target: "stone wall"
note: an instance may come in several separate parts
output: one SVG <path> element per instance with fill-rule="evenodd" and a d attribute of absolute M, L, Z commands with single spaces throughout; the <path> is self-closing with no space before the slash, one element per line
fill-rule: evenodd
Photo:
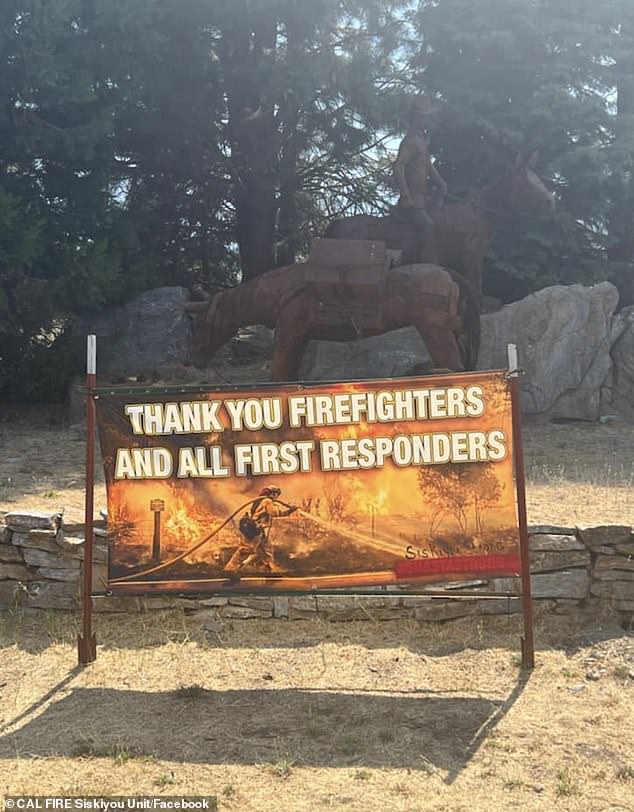
<path fill-rule="evenodd" d="M 519 592 L 519 578 L 494 578 L 487 581 L 480 580 L 437 585 L 445 590 L 469 588 L 475 594 L 467 598 L 436 598 L 409 594 L 403 589 L 377 590 L 377 597 L 359 598 L 303 595 L 295 597 L 222 597 L 192 598 L 165 596 L 95 599 L 95 611 L 124 612 L 184 606 L 187 613 L 214 622 L 221 619 L 272 618 L 302 619 L 320 614 L 332 620 L 371 619 L 380 620 L 406 616 L 422 621 L 436 622 L 464 616 L 515 613 L 522 609 L 518 598 L 498 599 L 476 594 Z M 584 528 L 537 526 L 529 528 L 533 596 L 542 609 L 557 614 L 599 615 L 608 612 L 617 612 L 628 625 L 634 614 L 634 532 L 632 527 L 610 525 Z M 64 524 L 60 513 L 5 513 L 0 526 L 0 609 L 29 608 L 73 610 L 79 606 L 81 587 L 81 561 L 83 557 L 83 527 Z M 105 527 L 96 527 L 95 535 L 93 583 L 96 592 L 105 586 L 107 552 Z"/>

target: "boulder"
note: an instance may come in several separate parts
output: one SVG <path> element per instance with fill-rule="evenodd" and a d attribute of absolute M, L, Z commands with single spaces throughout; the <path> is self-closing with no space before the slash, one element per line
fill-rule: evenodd
<path fill-rule="evenodd" d="M 66 558 L 61 551 L 55 553 L 33 548 L 24 547 L 24 559 L 26 564 L 38 567 L 73 569 L 79 570 L 80 562 L 78 559 Z"/>
<path fill-rule="evenodd" d="M 514 614 L 522 612 L 522 603 L 520 598 L 516 597 L 505 599 L 485 599 L 478 601 L 478 613 L 485 615 L 495 615 Z"/>
<path fill-rule="evenodd" d="M 590 581 L 589 575 L 586 569 L 572 569 L 557 572 L 534 575 L 531 578 L 531 589 L 533 598 L 549 598 L 582 599 L 588 596 Z"/>
<path fill-rule="evenodd" d="M 619 611 L 628 612 L 634 612 L 634 600 L 616 600 L 612 602 L 612 607 Z"/>
<path fill-rule="evenodd" d="M 612 357 L 614 366 L 612 396 L 612 408 L 629 419 L 634 419 L 634 306 L 626 308 L 618 315 L 624 326 L 623 331 L 612 347 Z"/>
<path fill-rule="evenodd" d="M 479 606 L 476 600 L 439 601 L 435 600 L 430 602 L 428 606 L 420 606 L 414 610 L 414 616 L 417 620 L 425 622 L 439 622 L 468 616 L 474 614 Z"/>
<path fill-rule="evenodd" d="M 615 581 L 600 580 L 593 582 L 591 589 L 591 594 L 601 597 L 621 601 L 630 601 L 634 602 L 634 581 L 621 580 Z"/>
<path fill-rule="evenodd" d="M 82 331 L 97 334 L 97 354 L 99 375 L 133 376 L 153 373 L 162 366 L 172 364 L 184 365 L 189 361 L 191 342 L 191 329 L 189 317 L 183 307 L 189 297 L 186 289 L 182 287 L 164 287 L 146 291 L 128 302 L 107 308 L 97 314 L 85 317 Z"/>
<path fill-rule="evenodd" d="M 65 555 L 69 557 L 83 560 L 84 556 L 84 537 L 72 537 L 67 535 L 63 532 L 58 534 L 56 539 L 58 547 Z M 108 558 L 108 549 L 106 545 L 96 543 L 93 543 L 92 554 L 93 561 L 107 562 Z"/>
<path fill-rule="evenodd" d="M 430 356 L 420 335 L 414 327 L 406 327 L 380 335 L 349 342 L 310 341 L 301 362 L 299 375 L 300 379 L 313 381 L 331 380 L 377 379 L 406 376 L 424 372 L 433 366 Z"/>
<path fill-rule="evenodd" d="M 34 572 L 21 563 L 0 563 L 0 580 L 23 581 L 33 580 L 37 577 Z"/>
<path fill-rule="evenodd" d="M 228 599 L 228 604 L 232 606 L 237 606 L 261 610 L 264 610 L 271 614 L 273 610 L 273 599 L 268 597 L 255 597 L 245 596 L 243 597 L 233 597 Z"/>
<path fill-rule="evenodd" d="M 196 602 L 196 603 L 205 607 L 218 607 L 227 605 L 228 601 L 228 598 L 219 596 L 214 596 L 214 597 L 202 599 Z"/>
<path fill-rule="evenodd" d="M 92 586 L 93 592 L 107 592 L 108 578 L 108 569 L 107 564 L 100 562 L 96 562 L 93 564 L 92 575 Z M 83 566 L 80 573 L 79 571 L 77 576 L 82 578 L 81 585 L 83 588 Z"/>
<path fill-rule="evenodd" d="M 110 596 L 102 600 L 93 599 L 93 609 L 95 613 L 109 614 L 122 613 L 128 613 L 132 614 L 141 611 L 141 598 L 133 596 L 118 596 L 114 597 Z"/>
<path fill-rule="evenodd" d="M 230 355 L 231 360 L 238 364 L 245 364 L 253 362 L 271 360 L 273 353 L 273 330 L 262 325 L 254 325 L 240 328 L 236 334 L 225 346 L 226 350 Z"/>
<path fill-rule="evenodd" d="M 0 610 L 13 608 L 19 605 L 21 596 L 24 592 L 24 587 L 21 582 L 15 581 L 0 581 Z"/>
<path fill-rule="evenodd" d="M 273 597 L 273 616 L 277 618 L 289 618 L 289 598 L 284 596 L 279 597 Z"/>
<path fill-rule="evenodd" d="M 294 620 L 311 619 L 316 617 L 317 609 L 317 600 L 315 596 L 294 596 L 289 598 L 289 619 Z"/>
<path fill-rule="evenodd" d="M 13 532 L 12 543 L 16 548 L 24 548 L 37 549 L 53 553 L 59 553 L 59 546 L 57 540 L 58 534 L 62 531 L 50 530 L 27 530 Z"/>
<path fill-rule="evenodd" d="M 69 582 L 78 582 L 80 575 L 78 568 L 63 568 L 41 567 L 37 571 L 39 579 L 40 578 L 56 581 Z"/>
<path fill-rule="evenodd" d="M 23 557 L 20 552 L 19 549 L 10 544 L 0 544 L 0 562 L 5 563 L 19 563 L 23 561 Z"/>
<path fill-rule="evenodd" d="M 634 571 L 630 571 L 617 569 L 603 569 L 601 570 L 596 570 L 593 574 L 594 579 L 598 581 L 634 581 Z"/>
<path fill-rule="evenodd" d="M 634 572 L 634 559 L 629 558 L 622 556 L 603 556 L 599 555 L 596 560 L 595 565 L 595 574 L 597 574 L 601 571 L 610 570 Z"/>
<path fill-rule="evenodd" d="M 490 584 L 492 590 L 497 593 L 513 593 L 520 594 L 520 589 L 521 581 L 520 577 L 514 576 L 509 577 L 502 577 L 491 579 Z"/>
<path fill-rule="evenodd" d="M 299 596 L 294 596 L 290 598 L 290 608 L 293 610 L 300 610 L 315 613 L 317 612 L 317 600 L 316 596 L 308 595 L 301 595 Z"/>
<path fill-rule="evenodd" d="M 139 598 L 141 612 L 161 611 L 177 609 L 190 603 L 189 599 L 183 598 L 177 595 L 146 595 Z"/>
<path fill-rule="evenodd" d="M 577 568 L 531 575 L 531 592 L 533 598 L 580 599 L 587 597 L 590 584 L 590 578 L 586 568 Z M 495 578 L 490 582 L 494 592 L 518 592 L 520 587 L 520 578 Z"/>
<path fill-rule="evenodd" d="M 316 598 L 317 612 L 325 614 L 342 613 L 359 607 L 360 602 L 358 597 L 352 597 L 324 596 L 318 595 Z"/>
<path fill-rule="evenodd" d="M 246 619 L 269 618 L 272 616 L 272 609 L 264 609 L 242 606 L 227 605 L 222 612 L 223 617 L 229 619 Z"/>
<path fill-rule="evenodd" d="M 590 287 L 579 285 L 549 287 L 508 305 L 498 312 L 482 315 L 482 339 L 478 363 L 478 369 L 507 368 L 506 346 L 514 342 L 518 347 L 520 365 L 526 374 L 521 380 L 523 411 L 528 414 L 546 414 L 553 417 L 594 420 L 600 415 L 602 390 L 612 370 L 611 345 L 612 336 L 611 327 L 612 317 L 618 301 L 618 292 L 612 283 L 604 282 Z"/>
<path fill-rule="evenodd" d="M 553 612 L 556 614 L 561 615 L 575 615 L 579 613 L 582 601 L 573 599 L 560 599 L 556 601 Z"/>
<path fill-rule="evenodd" d="M 574 537 L 577 528 L 552 525 L 529 525 L 528 530 L 529 536 L 540 535 L 573 535 Z"/>

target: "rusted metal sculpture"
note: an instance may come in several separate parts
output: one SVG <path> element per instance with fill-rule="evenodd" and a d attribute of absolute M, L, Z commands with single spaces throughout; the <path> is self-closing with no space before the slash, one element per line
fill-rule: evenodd
<path fill-rule="evenodd" d="M 383 217 L 359 215 L 333 221 L 326 230 L 326 237 L 338 239 L 364 239 L 385 241 L 386 247 L 403 250 L 403 263 L 428 262 L 431 258 L 441 265 L 457 271 L 470 281 L 480 298 L 482 290 L 482 271 L 486 254 L 496 229 L 499 225 L 524 213 L 554 207 L 554 198 L 534 170 L 537 157 L 535 152 L 527 163 L 519 163 L 511 172 L 474 192 L 467 200 L 444 206 L 433 213 L 434 241 L 430 257 L 421 235 L 421 229 L 403 221 L 393 214 Z"/>
<path fill-rule="evenodd" d="M 432 162 L 429 153 L 426 130 L 427 117 L 437 111 L 429 97 L 421 95 L 416 97 L 413 102 L 408 131 L 400 144 L 393 170 L 396 183 L 400 193 L 399 206 L 405 215 L 411 208 L 420 210 L 426 216 L 428 203 L 427 196 L 428 180 L 432 179 L 443 191 L 447 192 L 447 185 Z"/>
<path fill-rule="evenodd" d="M 399 146 L 397 157 L 393 167 L 394 178 L 400 194 L 398 205 L 394 211 L 396 218 L 416 227 L 426 251 L 425 258 L 427 262 L 436 262 L 436 256 L 434 248 L 435 238 L 433 226 L 428 206 L 428 183 L 431 178 L 439 187 L 444 195 L 447 191 L 447 185 L 431 161 L 428 145 L 426 129 L 427 116 L 437 111 L 429 97 L 421 94 L 413 100 L 408 131 Z"/>
<path fill-rule="evenodd" d="M 273 380 L 296 380 L 305 347 L 310 339 L 349 340 L 379 334 L 405 326 L 414 326 L 422 337 L 436 367 L 458 371 L 474 367 L 479 339 L 479 322 L 476 302 L 467 285 L 444 268 L 428 264 L 417 264 L 390 269 L 384 244 L 380 242 L 315 240 L 308 263 L 291 265 L 265 273 L 251 281 L 189 303 L 187 309 L 194 313 L 193 361 L 196 366 L 205 367 L 212 354 L 243 326 L 259 324 L 274 328 Z"/>

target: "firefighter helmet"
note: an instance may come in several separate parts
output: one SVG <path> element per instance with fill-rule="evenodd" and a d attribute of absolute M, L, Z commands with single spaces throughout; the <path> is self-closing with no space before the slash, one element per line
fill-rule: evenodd
<path fill-rule="evenodd" d="M 280 496 L 282 491 L 280 487 L 275 485 L 269 485 L 262 488 L 258 496 L 266 496 L 276 498 Z"/>

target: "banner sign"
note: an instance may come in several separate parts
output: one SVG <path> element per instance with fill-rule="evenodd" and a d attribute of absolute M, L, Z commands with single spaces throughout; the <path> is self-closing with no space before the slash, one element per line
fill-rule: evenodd
<path fill-rule="evenodd" d="M 97 413 L 107 490 L 110 548 L 108 589 L 115 593 L 213 591 L 228 589 L 309 589 L 368 586 L 426 579 L 434 581 L 520 572 L 518 520 L 515 499 L 510 385 L 503 371 L 311 386 L 282 385 L 233 391 L 162 393 L 150 390 L 98 391 Z"/>

